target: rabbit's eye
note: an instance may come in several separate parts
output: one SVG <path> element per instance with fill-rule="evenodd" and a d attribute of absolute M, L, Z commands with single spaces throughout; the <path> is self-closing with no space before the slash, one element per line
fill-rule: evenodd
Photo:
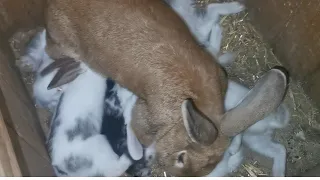
<path fill-rule="evenodd" d="M 57 90 L 58 91 L 62 91 L 62 88 L 58 87 Z"/>

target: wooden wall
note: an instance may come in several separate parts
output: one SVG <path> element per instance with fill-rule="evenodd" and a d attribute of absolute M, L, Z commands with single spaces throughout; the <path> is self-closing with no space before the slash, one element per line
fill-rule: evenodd
<path fill-rule="evenodd" d="M 23 176 L 52 176 L 53 174 L 49 159 L 44 144 L 44 135 L 39 123 L 33 103 L 32 99 L 30 98 L 22 81 L 19 73 L 14 64 L 15 59 L 9 45 L 8 40 L 19 28 L 32 28 L 43 23 L 44 0 L 0 0 L 0 93 L 0 110 L 1 112 L 11 138 L 16 156 Z"/>
<path fill-rule="evenodd" d="M 269 44 L 278 58 L 289 70 L 293 78 L 302 82 L 305 91 L 320 108 L 320 95 L 317 94 L 320 92 L 320 13 L 320 0 L 245 0 L 249 16 L 256 28 L 260 31 L 264 38 Z"/>

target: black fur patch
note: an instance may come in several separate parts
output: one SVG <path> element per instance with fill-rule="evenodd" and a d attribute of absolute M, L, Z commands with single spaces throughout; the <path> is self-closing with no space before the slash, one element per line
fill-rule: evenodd
<path fill-rule="evenodd" d="M 124 123 L 124 119 L 123 116 L 121 116 L 109 115 L 108 113 L 104 113 L 102 125 L 101 130 L 101 134 L 105 135 L 111 146 L 113 150 L 116 154 L 120 156 L 125 152 L 127 148 L 126 139 L 126 127 Z"/>
<path fill-rule="evenodd" d="M 107 102 L 105 101 L 104 113 L 103 118 L 101 130 L 101 134 L 105 135 L 115 153 L 120 156 L 125 152 L 127 148 L 126 139 L 127 134 L 126 133 L 126 128 L 124 120 L 123 114 L 119 112 L 119 109 L 115 108 Z M 122 108 L 120 106 L 120 102 L 116 91 L 113 91 L 114 86 L 115 88 L 115 83 L 116 82 L 109 78 L 106 80 L 107 88 L 105 95 L 105 100 L 110 100 L 112 103 L 113 99 L 115 103 L 114 105 L 118 104 L 117 108 L 118 107 Z"/>
<path fill-rule="evenodd" d="M 109 99 L 110 100 L 114 101 L 114 106 L 120 106 L 120 101 L 118 97 L 117 92 L 113 90 L 116 84 L 115 85 L 115 81 L 109 78 L 108 77 L 106 81 L 107 87 L 107 89 L 105 95 L 105 100 Z"/>
<path fill-rule="evenodd" d="M 111 80 L 112 79 L 107 79 L 106 83 L 107 85 L 107 89 L 105 95 L 105 100 L 110 100 L 108 102 L 115 102 L 115 104 L 111 105 L 106 101 L 105 102 L 104 112 L 101 130 L 101 134 L 105 135 L 111 146 L 114 152 L 119 156 L 125 154 L 133 161 L 133 165 L 130 166 L 126 172 L 133 176 L 141 176 L 142 172 L 142 169 L 148 168 L 146 160 L 145 161 L 143 157 L 141 160 L 135 161 L 133 160 L 128 151 L 127 142 L 127 134 L 125 122 L 123 115 L 118 108 L 114 108 L 114 106 L 122 108 L 116 91 L 112 91 L 115 85 L 115 81 Z"/>
<path fill-rule="evenodd" d="M 111 91 L 114 87 L 115 85 L 115 81 L 111 80 L 113 79 L 107 78 L 106 83 L 107 84 L 106 97 L 108 97 L 112 94 Z"/>
<path fill-rule="evenodd" d="M 71 156 L 67 158 L 64 160 L 66 168 L 69 172 L 76 172 L 82 169 L 84 169 L 91 168 L 93 164 L 94 163 L 90 160 L 86 158 L 78 156 L 72 156 L 71 154 Z"/>
<path fill-rule="evenodd" d="M 78 118 L 76 121 L 76 126 L 72 129 L 66 131 L 67 136 L 69 141 L 73 141 L 75 137 L 80 136 L 81 136 L 82 139 L 85 140 L 95 134 L 99 133 L 98 129 L 91 123 L 91 117 L 93 117 L 89 115 L 86 119 Z"/>

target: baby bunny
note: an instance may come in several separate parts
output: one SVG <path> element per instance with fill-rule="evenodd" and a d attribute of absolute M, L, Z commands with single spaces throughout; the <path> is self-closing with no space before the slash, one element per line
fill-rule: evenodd
<path fill-rule="evenodd" d="M 51 73 L 45 76 L 41 73 L 45 67 L 47 67 L 53 61 L 47 55 L 44 51 L 46 45 L 45 38 L 45 32 L 38 32 L 31 40 L 26 47 L 26 51 L 24 55 L 17 61 L 16 60 L 16 64 L 22 71 L 29 72 L 35 72 L 35 81 L 33 85 L 33 98 L 35 101 L 37 106 L 48 109 L 52 112 L 54 112 L 62 93 L 65 86 L 62 86 L 58 88 L 47 90 L 48 83 L 52 80 L 57 70 L 55 70 Z"/>
<path fill-rule="evenodd" d="M 68 61 L 53 61 L 44 51 L 46 44 L 45 30 L 36 34 L 27 48 L 26 54 L 17 63 L 21 70 L 32 71 L 37 73 L 36 81 L 33 86 L 36 102 L 45 108 L 47 108 L 54 112 L 51 122 L 49 136 L 47 142 L 48 150 L 57 176 L 121 176 L 129 167 L 134 168 L 135 166 L 134 162 L 142 157 L 143 150 L 141 145 L 135 137 L 130 127 L 124 125 L 131 116 L 132 108 L 137 98 L 130 92 L 116 84 L 111 80 L 102 77 L 88 68 L 85 64 L 81 63 L 82 71 L 76 79 L 69 83 L 64 85 L 58 89 L 46 90 L 49 84 L 57 71 L 55 68 L 60 64 L 67 65 Z M 120 127 L 115 127 L 112 132 L 120 131 L 120 135 L 116 138 L 105 129 L 101 128 L 103 122 L 116 123 L 112 121 L 121 119 Z M 135 168 L 134 174 L 143 175 L 149 175 L 150 171 L 148 168 L 139 169 Z M 118 152 L 113 151 L 117 145 L 121 148 Z M 114 139 L 121 139 L 120 143 Z M 128 141 L 128 146 L 124 141 Z M 109 132 L 110 127 L 106 128 Z M 90 86 L 87 85 L 89 81 Z"/>
<path fill-rule="evenodd" d="M 272 176 L 285 176 L 286 164 L 286 150 L 284 146 L 279 143 L 273 141 L 274 130 L 277 129 L 284 128 L 288 124 L 290 120 L 290 114 L 288 109 L 285 104 L 281 104 L 276 111 L 271 114 L 262 120 L 255 123 L 242 133 L 234 137 L 229 147 L 225 153 L 223 159 L 216 167 L 208 176 L 225 176 L 234 171 L 240 166 L 243 160 L 244 156 L 244 146 L 260 154 L 273 159 Z M 238 104 L 242 99 L 250 90 L 240 84 L 230 80 L 229 79 L 227 92 L 225 102 L 225 107 L 227 110 L 232 108 Z"/>
<path fill-rule="evenodd" d="M 232 53 L 220 54 L 221 43 L 222 39 L 222 29 L 219 23 L 220 15 L 228 15 L 238 13 L 244 10 L 244 6 L 238 2 L 218 3 L 212 3 L 208 5 L 204 8 L 198 8 L 194 5 L 196 4 L 195 0 L 165 0 L 172 8 L 185 22 L 191 32 L 200 44 L 202 44 L 218 61 L 222 66 L 227 66 L 234 61 L 234 57 Z"/>

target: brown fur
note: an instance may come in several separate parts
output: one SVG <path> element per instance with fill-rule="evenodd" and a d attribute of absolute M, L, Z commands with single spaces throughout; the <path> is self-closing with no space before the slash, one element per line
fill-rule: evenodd
<path fill-rule="evenodd" d="M 46 18 L 48 37 L 47 41 L 48 45 L 47 52 L 52 58 L 59 58 L 67 56 L 84 61 L 92 68 L 104 75 L 110 77 L 139 96 L 138 101 L 133 111 L 132 126 L 139 140 L 145 145 L 150 145 L 155 139 L 159 164 L 174 175 L 181 176 L 201 176 L 206 174 L 214 168 L 229 144 L 228 137 L 218 132 L 218 136 L 212 144 L 208 146 L 191 141 L 190 137 L 184 126 L 181 111 L 181 105 L 186 99 L 191 98 L 197 108 L 203 116 L 202 121 L 208 119 L 219 129 L 224 111 L 223 101 L 227 85 L 226 76 L 221 68 L 209 54 L 199 47 L 184 23 L 162 0 L 49 0 Z M 186 151 L 183 168 L 176 167 L 177 155 L 182 150 Z"/>

